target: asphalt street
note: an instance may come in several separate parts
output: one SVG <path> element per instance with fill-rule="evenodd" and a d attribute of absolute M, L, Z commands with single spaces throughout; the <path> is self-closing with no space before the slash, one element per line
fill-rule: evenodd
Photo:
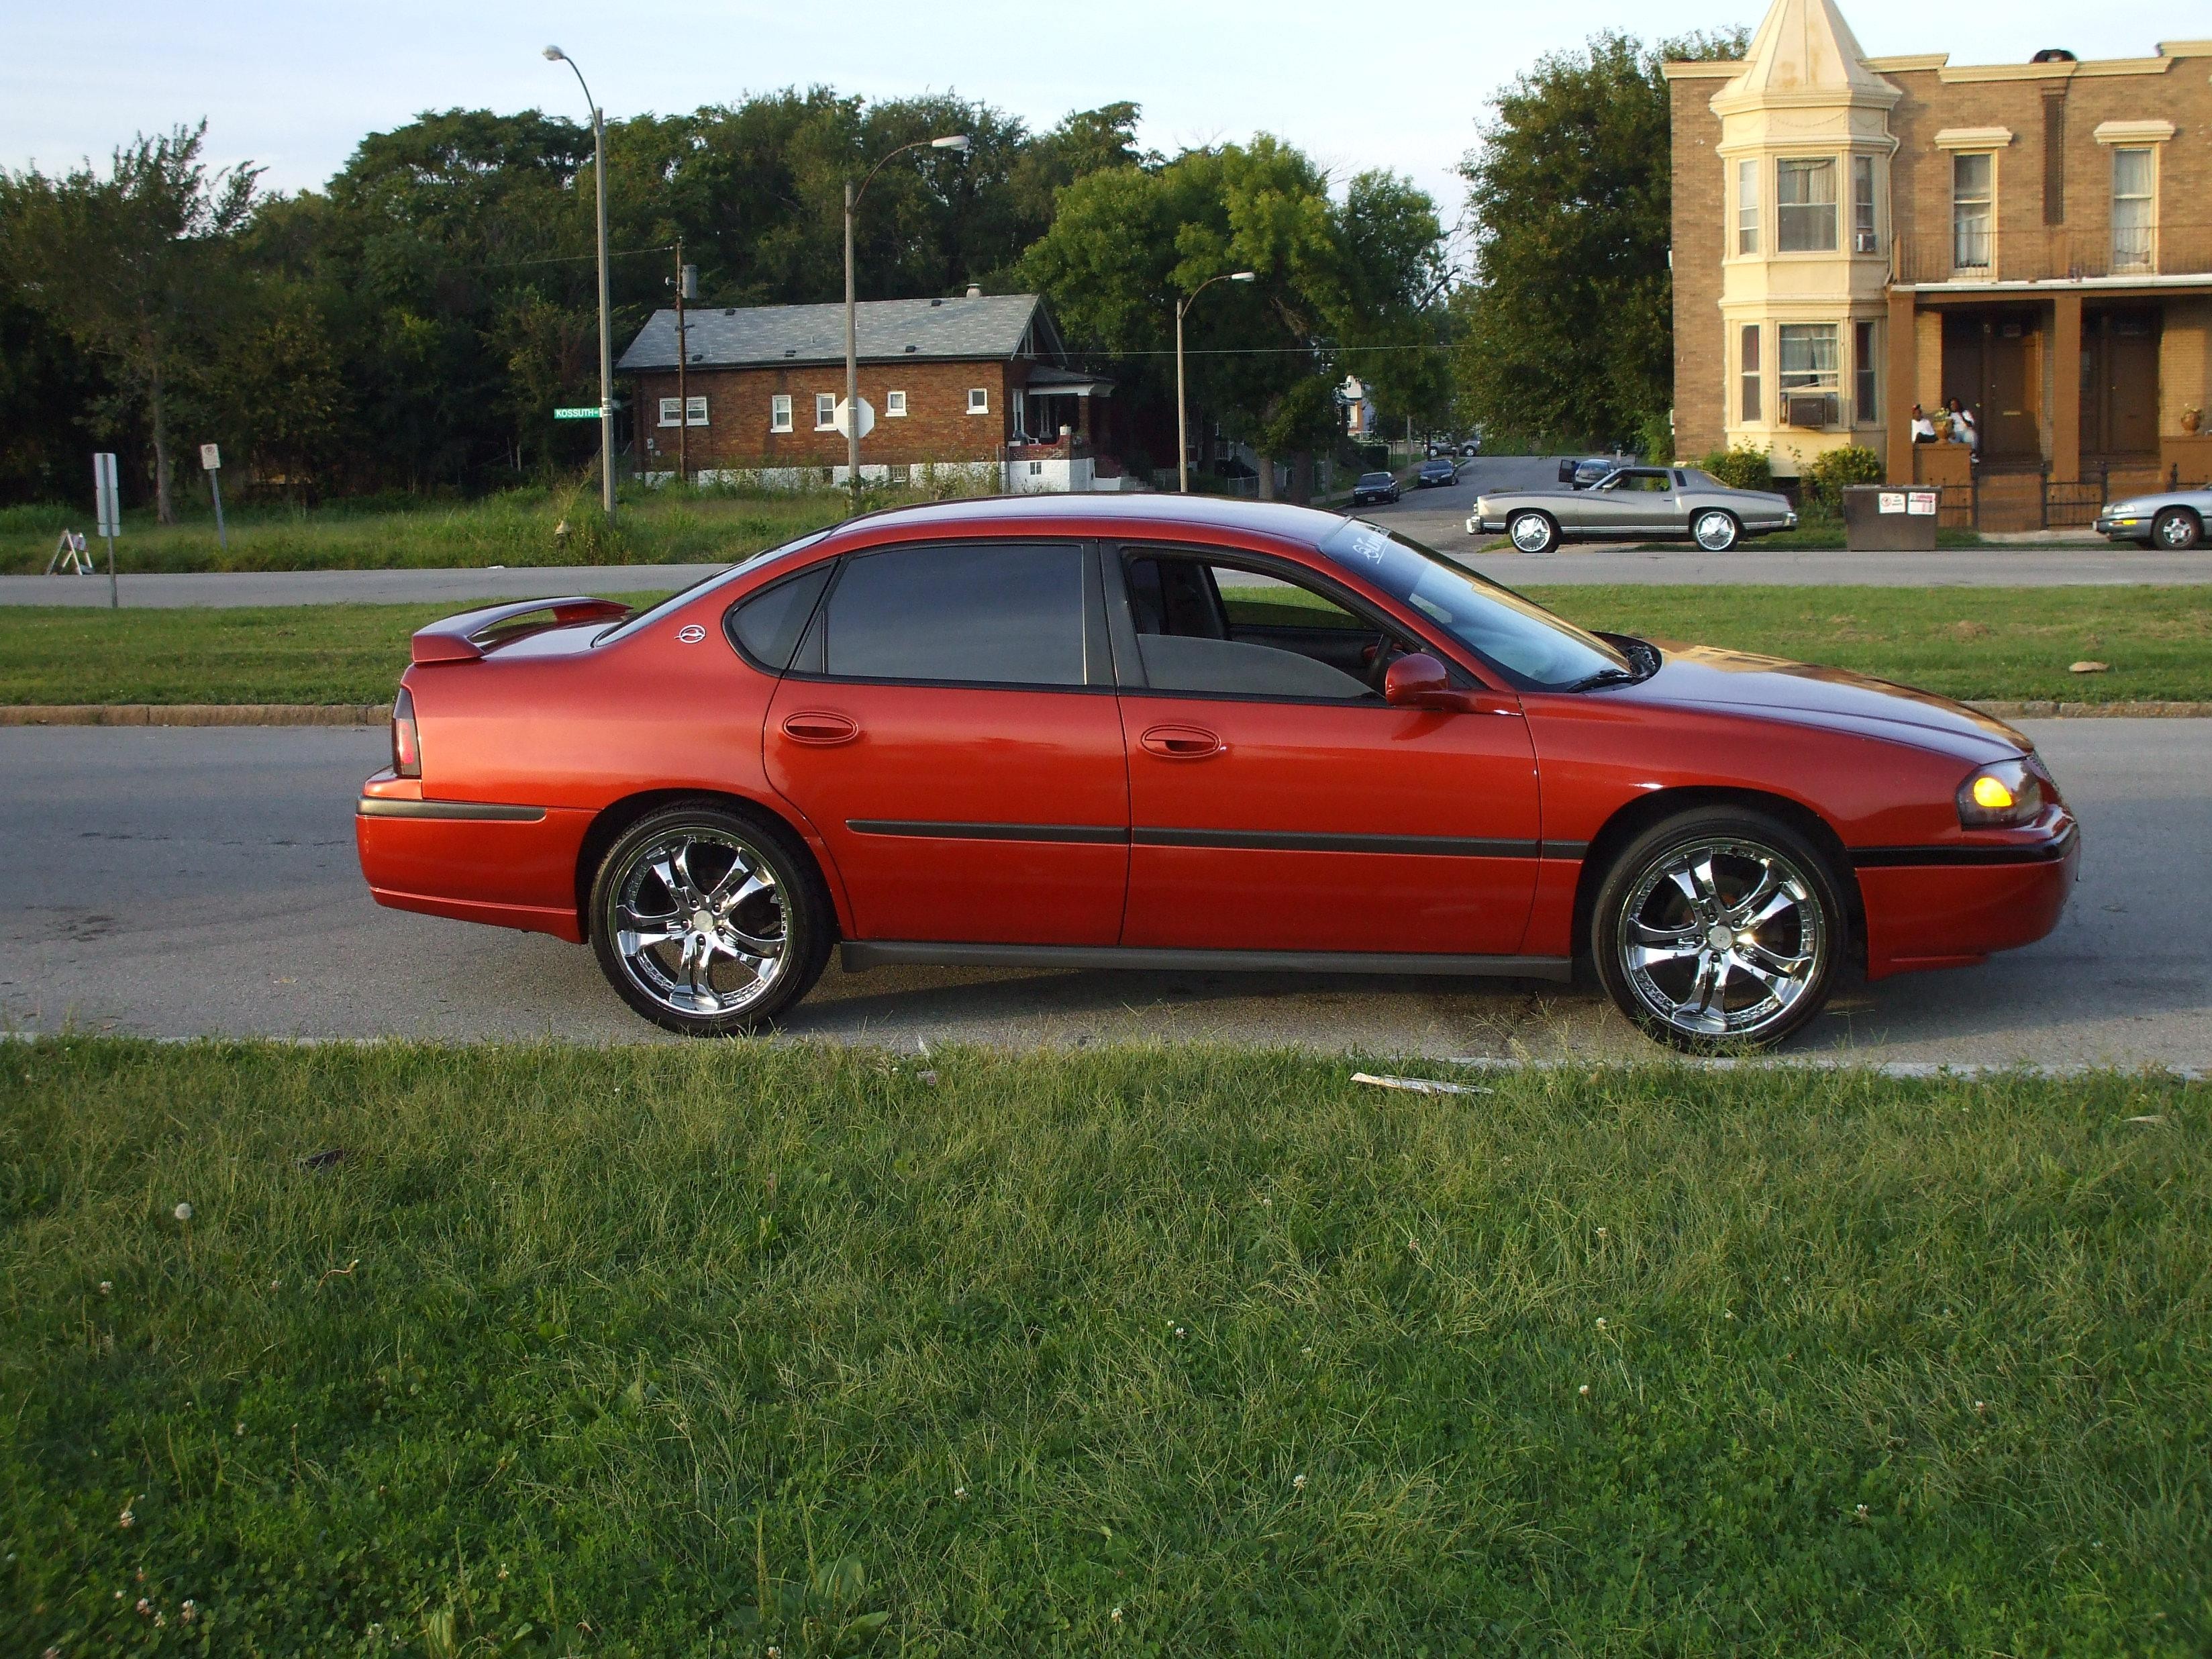
<path fill-rule="evenodd" d="M 1510 584 L 1731 584 L 1932 586 L 2190 585 L 2212 583 L 2212 553 L 2164 554 L 2128 545 L 2027 544 L 1920 553 L 1851 553 L 1838 550 L 1765 550 L 1754 540 L 1728 554 L 1711 556 L 1691 545 L 1616 546 L 1577 543 L 1541 556 L 1476 549 L 1495 538 L 1472 538 L 1464 526 L 1475 498 L 1483 490 L 1557 483 L 1554 459 L 1501 456 L 1465 461 L 1455 485 L 1407 491 L 1401 502 L 1368 508 L 1364 513 Z M 310 603 L 452 603 L 458 609 L 473 604 L 571 593 L 628 593 L 672 589 L 702 580 L 723 566 L 678 564 L 124 575 L 118 583 L 125 608 L 258 606 Z M 109 590 L 105 577 L 0 575 L 0 604 L 106 605 Z"/>
<path fill-rule="evenodd" d="M 382 910 L 371 902 L 355 865 L 351 819 L 358 781 L 383 762 L 382 729 L 0 728 L 0 1024 L 16 1030 L 92 1030 L 167 1036 L 544 1037 L 598 1041 L 667 1041 L 618 1003 L 586 951 L 544 938 Z M 2086 828 L 2082 881 L 2058 930 L 2045 941 L 1976 968 L 1899 979 L 1843 994 L 1789 1052 L 1902 1062 L 2212 1066 L 2212 720 L 2029 722 Z M 1218 975 L 896 969 L 848 976 L 833 969 L 787 1024 L 792 1036 L 912 1046 L 920 1039 L 1024 1045 L 1196 1037 L 1435 1055 L 1638 1057 L 1655 1053 L 1595 994 L 1535 984 Z"/>

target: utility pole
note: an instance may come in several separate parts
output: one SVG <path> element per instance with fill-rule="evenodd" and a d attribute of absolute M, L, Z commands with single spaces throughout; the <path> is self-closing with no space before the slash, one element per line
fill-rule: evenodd
<path fill-rule="evenodd" d="M 600 421 L 602 434 L 603 507 L 606 519 L 611 525 L 617 513 L 612 369 L 606 166 L 603 112 L 593 100 L 579 67 L 558 46 L 548 46 L 542 53 L 548 61 L 568 62 L 591 107 L 593 128 L 597 219 L 600 402 Z"/>
<path fill-rule="evenodd" d="M 1196 298 L 1215 282 L 1225 280 L 1245 284 L 1255 281 L 1257 274 L 1250 270 L 1218 274 L 1201 284 L 1188 295 L 1177 298 L 1175 314 L 1178 451 L 1178 493 L 1188 493 L 1188 456 L 1183 341 L 1183 319 Z"/>
<path fill-rule="evenodd" d="M 696 295 L 696 269 L 684 265 L 681 238 L 675 242 L 676 266 L 675 289 L 678 395 L 679 410 L 678 471 L 678 484 L 688 483 L 688 430 L 689 418 L 687 370 L 688 358 L 684 301 Z"/>

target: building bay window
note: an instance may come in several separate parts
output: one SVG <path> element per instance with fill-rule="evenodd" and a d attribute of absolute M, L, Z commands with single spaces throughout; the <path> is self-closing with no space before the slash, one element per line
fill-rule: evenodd
<path fill-rule="evenodd" d="M 1838 327 L 1833 324 L 1784 324 L 1779 325 L 1779 387 L 1783 417 L 1790 425 L 1824 428 L 1835 423 L 1838 379 Z"/>
<path fill-rule="evenodd" d="M 1759 251 L 1759 164 L 1756 160 L 1746 159 L 1739 162 L 1737 171 L 1737 252 L 1741 255 L 1757 255 Z"/>
<path fill-rule="evenodd" d="M 1853 324 L 1854 420 L 1861 426 L 1880 423 L 1878 363 L 1878 325 L 1871 321 L 1859 321 Z"/>
<path fill-rule="evenodd" d="M 1838 199 L 1836 161 L 1831 157 L 1816 158 L 1784 158 L 1777 163 L 1777 249 L 1781 252 L 1833 252 L 1838 248 Z"/>
<path fill-rule="evenodd" d="M 1879 252 L 1880 243 L 1875 201 L 1875 158 L 1867 155 L 1851 157 L 1853 232 L 1852 251 L 1858 255 Z"/>
<path fill-rule="evenodd" d="M 1953 190 L 1954 269 L 1960 270 L 1987 270 L 1992 264 L 1994 233 L 1994 158 L 1992 154 L 1960 154 L 1953 156 Z"/>
<path fill-rule="evenodd" d="M 1748 425 L 1762 420 L 1761 331 L 1758 324 L 1742 325 L 1741 331 L 1740 360 L 1740 407 L 1741 421 Z"/>

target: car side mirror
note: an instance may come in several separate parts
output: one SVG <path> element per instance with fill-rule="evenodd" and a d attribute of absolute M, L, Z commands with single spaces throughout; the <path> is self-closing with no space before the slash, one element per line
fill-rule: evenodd
<path fill-rule="evenodd" d="M 1396 659 L 1387 670 L 1383 689 L 1385 702 L 1394 707 L 1459 709 L 1464 705 L 1463 695 L 1451 688 L 1449 674 L 1443 663 L 1428 652 L 1414 652 Z"/>

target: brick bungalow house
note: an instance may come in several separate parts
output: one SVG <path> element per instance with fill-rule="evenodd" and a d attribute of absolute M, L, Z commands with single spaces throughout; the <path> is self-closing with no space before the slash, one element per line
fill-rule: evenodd
<path fill-rule="evenodd" d="M 1049 316 L 1037 295 L 984 295 L 972 287 L 964 297 L 865 301 L 856 307 L 859 394 L 877 411 L 873 430 L 860 443 L 863 481 L 899 483 L 955 473 L 1012 491 L 1080 491 L 1122 488 L 1121 471 L 1102 448 L 1112 382 L 1072 368 Z M 678 397 L 676 313 L 657 310 L 623 354 L 617 368 L 634 377 L 640 470 L 649 479 L 673 476 L 680 431 L 693 477 L 794 489 L 847 482 L 847 443 L 832 418 L 845 388 L 842 304 L 686 309 L 684 389 Z"/>
<path fill-rule="evenodd" d="M 1784 477 L 1827 448 L 1854 442 L 1883 454 L 1891 482 L 1965 483 L 1971 463 L 1965 446 L 1911 443 L 1912 405 L 1934 412 L 1955 396 L 1978 416 L 1982 483 L 2018 482 L 2029 500 L 2041 481 L 2132 488 L 2154 476 L 2202 481 L 2212 468 L 2212 40 L 2165 42 L 2148 58 L 2089 60 L 2055 49 L 2020 64 L 1957 65 L 1942 53 L 1867 58 L 1832 0 L 1774 0 L 1742 62 L 1667 64 L 1672 106 L 1674 420 L 1679 454 L 1742 444 L 1765 450 Z"/>

